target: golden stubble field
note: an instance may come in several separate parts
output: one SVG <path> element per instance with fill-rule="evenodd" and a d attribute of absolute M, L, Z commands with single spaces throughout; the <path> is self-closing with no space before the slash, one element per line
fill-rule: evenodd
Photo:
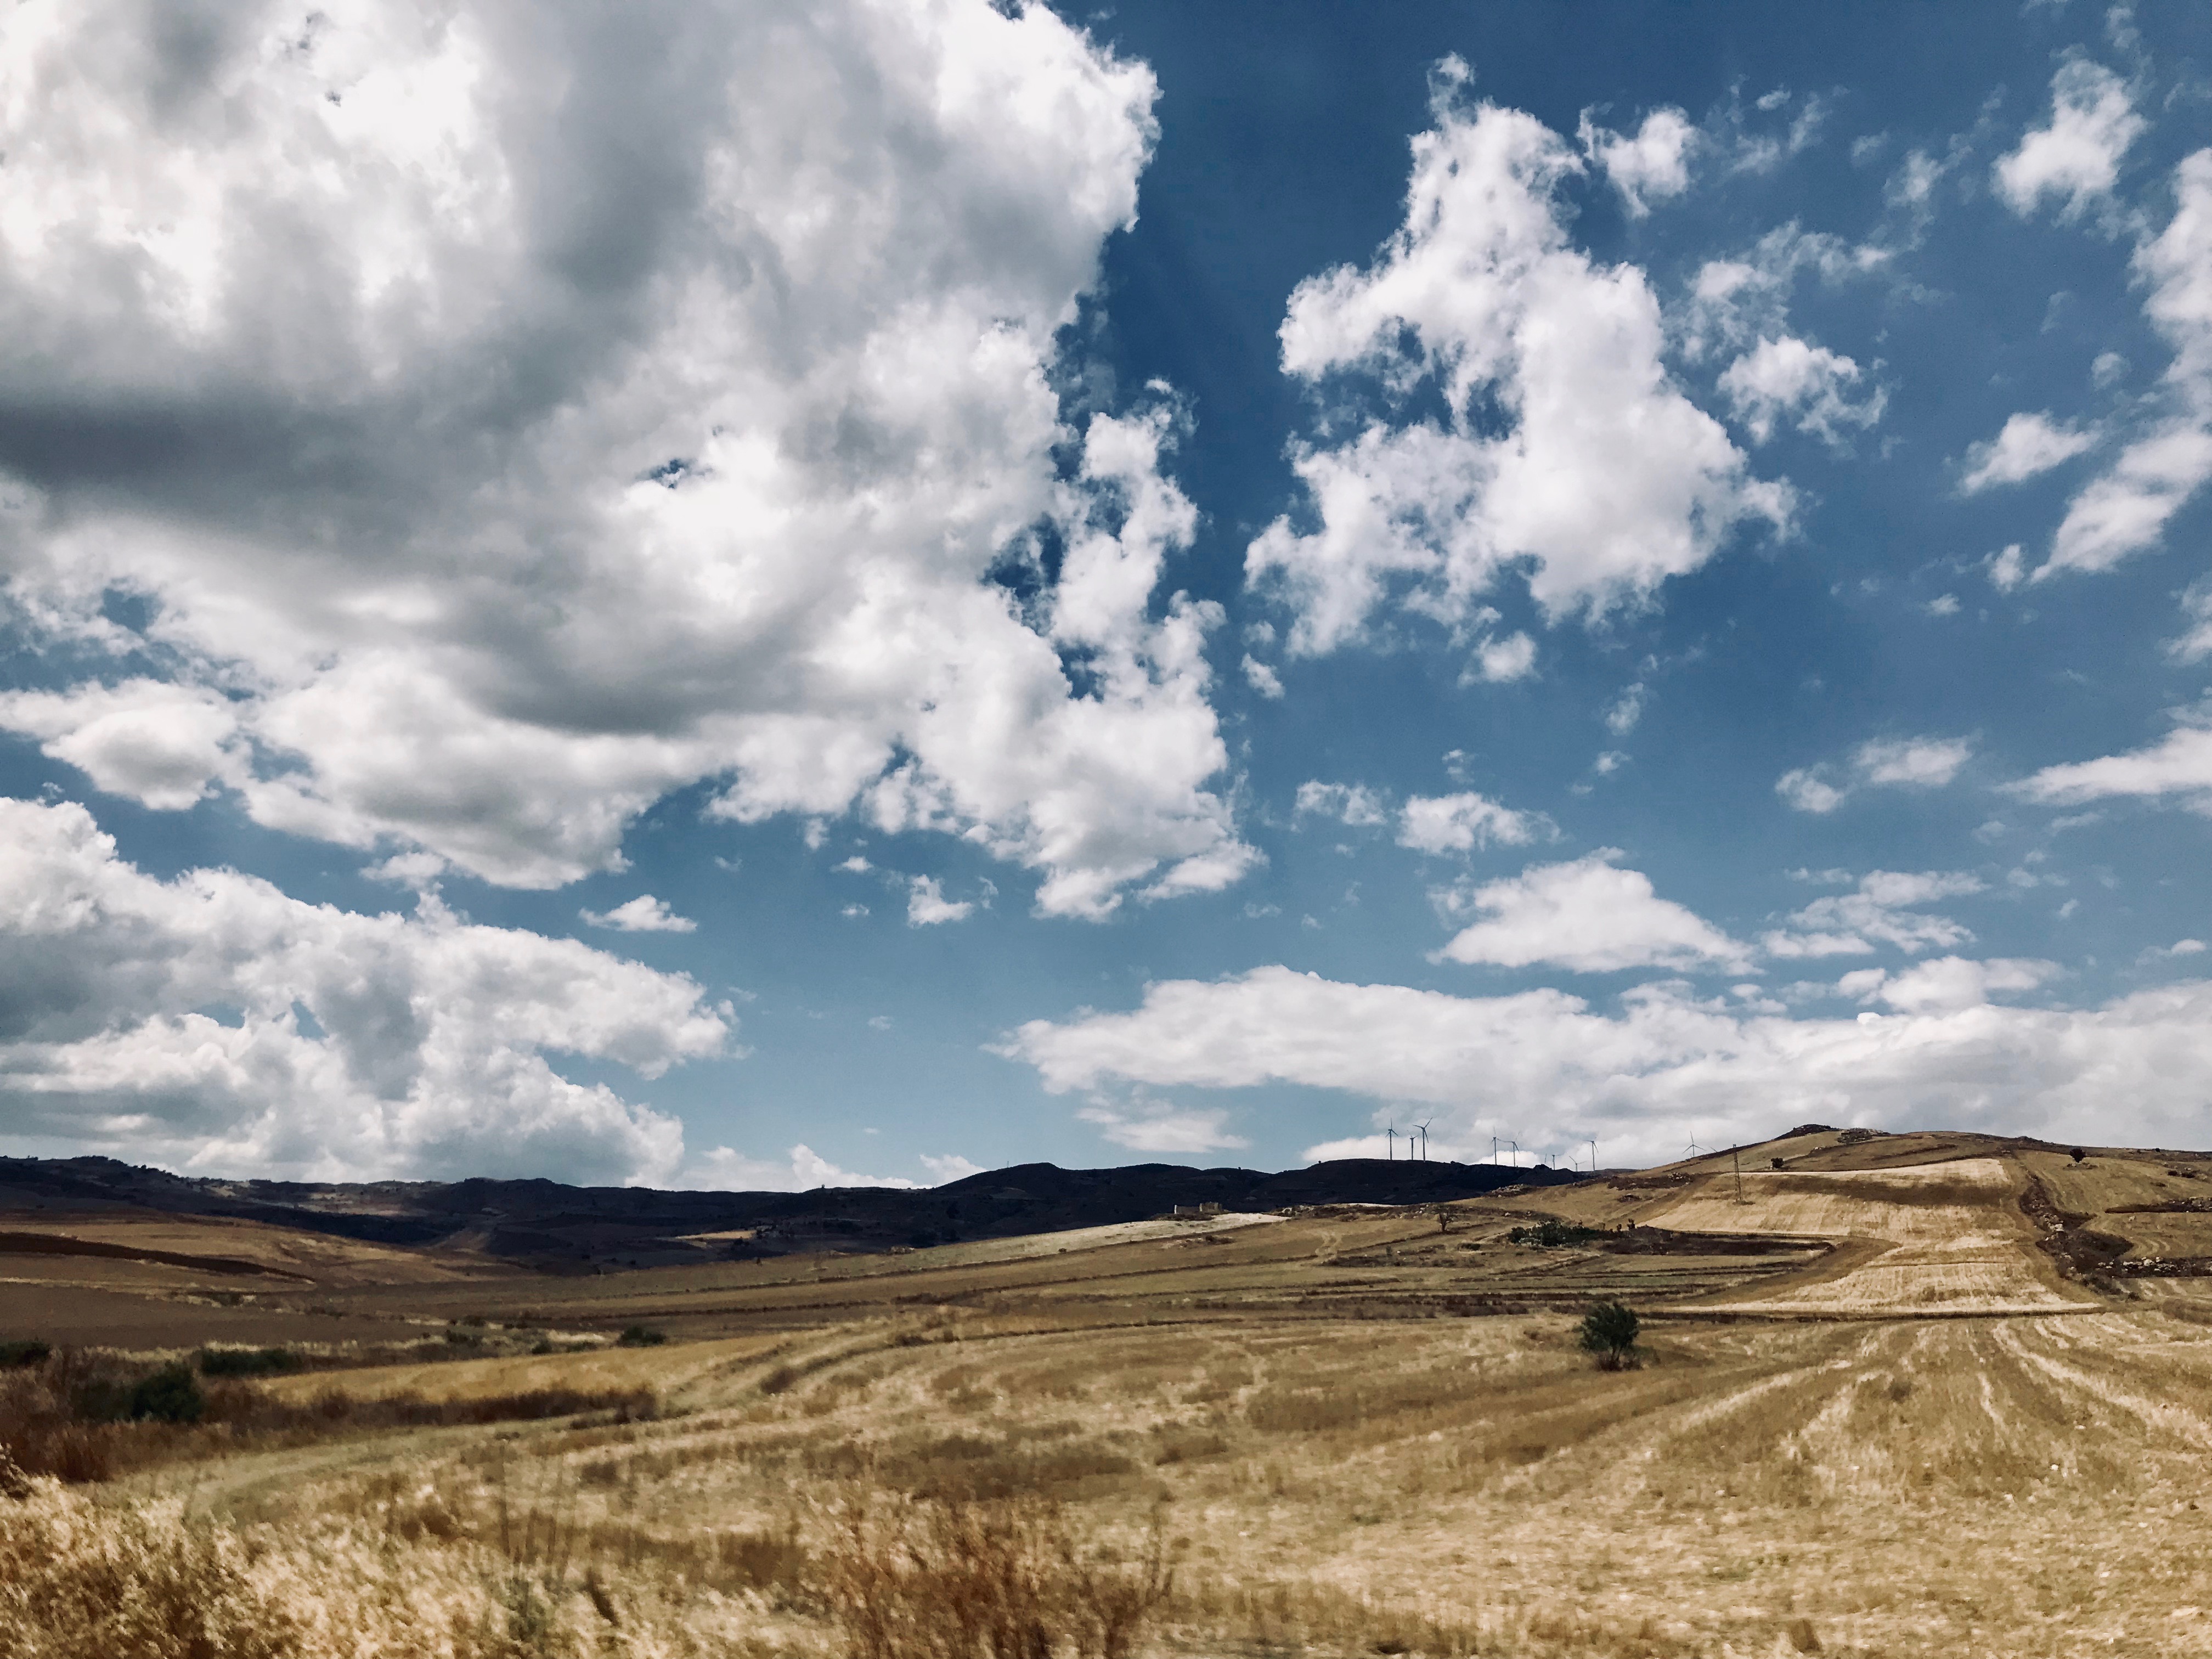
<path fill-rule="evenodd" d="M 113 1480 L 0 1504 L 0 1565 L 86 1555 L 226 1613 L 223 1653 L 922 1655 L 1096 1652 L 1580 1655 L 2176 1655 L 2212 1652 L 2212 1304 L 2194 1277 L 2135 1276 L 2145 1257 L 2192 1258 L 2202 1213 L 2185 1208 L 2212 1181 L 2186 1156 L 2027 1152 L 1966 1136 L 1893 1137 L 1845 1146 L 1832 1135 L 1778 1144 L 1730 1158 L 1455 1206 L 1444 1231 L 1434 1212 L 1340 1210 L 1239 1225 L 956 1248 L 967 1256 L 821 1259 L 549 1282 L 495 1274 L 253 1291 L 265 1317 L 321 1320 L 330 1353 L 439 1329 L 557 1350 L 295 1375 L 261 1385 L 269 1399 L 305 1414 L 337 1383 L 353 1399 L 485 1400 L 564 1388 L 582 1397 L 650 1389 L 659 1407 L 500 1422 L 190 1431 L 164 1458 Z M 1577 1312 L 1592 1295 L 1622 1296 L 1645 1315 L 1643 1365 L 1605 1373 L 1575 1343 Z M 2061 1272 L 2038 1237 L 2063 1224 L 2130 1241 L 2117 1277 Z M 1028 1607 L 1029 1626 L 939 1618 L 915 1599 L 921 1577 L 995 1607 Z M 20 1570 L 0 1575 L 0 1655 L 70 1652 L 26 1638 Z M 1642 1226 L 1546 1247 L 1509 1240 L 1547 1215 L 1590 1227 Z M 672 1334 L 662 1347 L 580 1346 L 638 1322 Z"/>

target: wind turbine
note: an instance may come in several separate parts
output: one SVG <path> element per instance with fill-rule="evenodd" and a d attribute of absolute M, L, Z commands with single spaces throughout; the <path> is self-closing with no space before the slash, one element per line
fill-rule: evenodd
<path fill-rule="evenodd" d="M 1433 1119 L 1419 1122 L 1415 1127 L 1420 1137 L 1420 1157 L 1423 1161 L 1428 1161 L 1429 1129 Z"/>
<path fill-rule="evenodd" d="M 1386 1144 L 1386 1156 L 1391 1160 L 1395 1161 L 1395 1141 L 1398 1134 L 1394 1125 L 1386 1127 L 1386 1133 L 1389 1139 Z"/>

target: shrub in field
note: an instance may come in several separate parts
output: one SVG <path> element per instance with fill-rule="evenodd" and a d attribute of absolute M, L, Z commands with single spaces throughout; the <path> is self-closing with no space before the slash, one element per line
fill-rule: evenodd
<path fill-rule="evenodd" d="M 206 1401 L 190 1367 L 178 1361 L 161 1367 L 137 1382 L 130 1394 L 128 1414 L 133 1420 L 151 1420 L 173 1424 L 196 1424 L 205 1412 Z"/>
<path fill-rule="evenodd" d="M 1514 1228 L 1509 1235 L 1510 1242 L 1549 1249 L 1582 1243 L 1605 1236 L 1601 1231 L 1572 1224 L 1556 1217 L 1548 1217 L 1536 1225 Z"/>
<path fill-rule="evenodd" d="M 52 1349 L 47 1343 L 33 1338 L 0 1341 L 0 1368 L 15 1368 L 41 1364 L 49 1358 Z"/>
<path fill-rule="evenodd" d="M 1633 1363 L 1634 1345 L 1640 1332 L 1640 1321 L 1634 1312 L 1619 1301 L 1606 1301 L 1595 1304 L 1583 1319 L 1578 1331 L 1581 1346 L 1597 1356 L 1601 1369 L 1614 1370 L 1626 1368 Z"/>
<path fill-rule="evenodd" d="M 196 1354 L 196 1363 L 202 1376 L 229 1377 L 249 1376 L 287 1373 L 301 1368 L 301 1356 L 284 1347 L 257 1348 L 203 1348 Z"/>
<path fill-rule="evenodd" d="M 656 1346 L 665 1344 L 667 1340 L 665 1334 L 659 1329 L 641 1324 L 634 1324 L 624 1328 L 617 1338 L 617 1346 L 627 1347 Z"/>

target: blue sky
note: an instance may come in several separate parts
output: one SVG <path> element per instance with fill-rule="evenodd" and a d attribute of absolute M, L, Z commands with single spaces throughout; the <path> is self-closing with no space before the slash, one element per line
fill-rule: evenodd
<path fill-rule="evenodd" d="M 494 1173 L 742 1187 L 941 1178 L 1025 1159 L 1289 1164 L 1384 1149 L 1387 1128 L 1428 1120 L 1436 1154 L 1656 1159 L 1813 1120 L 2203 1146 L 2212 1093 L 2212 27 L 2188 6 L 651 6 L 628 10 L 351 4 L 28 9 L 0 25 L 0 1147 L 105 1152 L 205 1173 L 362 1177 Z"/>

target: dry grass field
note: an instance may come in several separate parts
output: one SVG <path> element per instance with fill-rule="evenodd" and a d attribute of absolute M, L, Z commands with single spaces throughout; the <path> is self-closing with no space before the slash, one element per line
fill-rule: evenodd
<path fill-rule="evenodd" d="M 310 1369 L 210 1389 L 207 1421 L 135 1425 L 106 1481 L 1 1480 L 0 1650 L 8 1655 L 820 1656 L 820 1659 L 1049 1659 L 1050 1655 L 2042 1656 L 2212 1654 L 2212 1280 L 2197 1275 L 2212 1163 L 2188 1154 L 2036 1149 L 1960 1134 L 1844 1140 L 1823 1133 L 1622 1177 L 1416 1211 L 1358 1208 L 1114 1229 L 880 1256 L 793 1258 L 554 1280 L 428 1253 L 383 1282 L 364 1253 L 301 1280 L 231 1272 L 124 1283 L 145 1264 L 74 1258 L 77 1288 L 144 1310 L 143 1335 L 106 1363 L 145 1367 L 228 1334 L 219 1317 L 265 1319 Z M 1625 1299 L 1644 1316 L 1638 1366 L 1601 1371 L 1576 1342 L 1579 1315 L 1595 1297 Z M 0 1336 L 45 1335 L 61 1291 L 5 1258 Z M 613 1341 L 632 1326 L 667 1334 L 659 1346 Z"/>

